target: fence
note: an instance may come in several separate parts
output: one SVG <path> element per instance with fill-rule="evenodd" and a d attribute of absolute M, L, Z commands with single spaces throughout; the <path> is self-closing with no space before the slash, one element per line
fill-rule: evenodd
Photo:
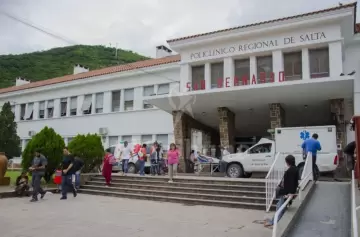
<path fill-rule="evenodd" d="M 356 237 L 360 236 L 358 234 L 358 228 L 357 215 L 356 198 L 356 184 L 357 180 L 355 178 L 355 174 L 353 170 L 352 173 L 351 190 L 351 212 L 352 230 L 353 234 L 352 236 Z"/>
<path fill-rule="evenodd" d="M 306 159 L 305 163 L 303 167 L 303 171 L 301 177 L 301 181 L 298 187 L 298 194 L 300 201 L 302 198 L 302 192 L 310 181 L 313 180 L 313 171 L 312 154 L 309 152 Z M 285 209 L 291 200 L 293 200 L 294 196 L 292 194 L 282 205 L 276 212 L 274 218 L 274 222 L 272 234 L 272 237 L 276 237 L 277 235 L 277 225 L 279 220 L 279 216 L 281 212 Z"/>
<path fill-rule="evenodd" d="M 284 154 L 282 153 L 277 153 L 275 157 L 275 159 L 265 179 L 266 185 L 266 212 L 269 212 L 276 195 L 276 190 L 282 179 L 285 171 L 285 167 Z"/>

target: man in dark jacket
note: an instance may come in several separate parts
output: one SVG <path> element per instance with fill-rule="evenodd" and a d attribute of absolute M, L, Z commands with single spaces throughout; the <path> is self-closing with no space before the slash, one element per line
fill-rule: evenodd
<path fill-rule="evenodd" d="M 285 159 L 286 165 L 287 163 L 288 168 L 285 172 L 281 183 L 278 189 L 277 195 L 279 199 L 279 200 L 276 206 L 276 211 L 278 211 L 285 202 L 287 198 L 295 194 L 296 194 L 298 186 L 298 170 L 295 163 L 295 157 L 291 155 L 287 155 Z M 264 225 L 267 227 L 272 226 L 274 223 L 274 218 L 270 219 L 266 221 Z M 279 221 L 283 215 L 285 211 L 285 209 L 279 214 L 278 221 Z"/>
<path fill-rule="evenodd" d="M 356 146 L 356 142 L 354 141 L 352 142 L 351 142 L 345 147 L 343 151 L 344 151 L 344 152 L 347 156 L 347 165 L 352 167 L 348 170 L 353 170 L 355 165 L 355 157 L 354 157 Z"/>

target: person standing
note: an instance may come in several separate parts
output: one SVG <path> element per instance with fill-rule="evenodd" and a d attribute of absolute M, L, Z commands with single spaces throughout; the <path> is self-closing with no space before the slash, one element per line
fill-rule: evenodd
<path fill-rule="evenodd" d="M 41 185 L 41 180 L 45 173 L 45 169 L 47 164 L 47 160 L 42 154 L 41 155 L 39 150 L 38 149 L 35 153 L 35 157 L 33 158 L 32 165 L 29 169 L 32 173 L 32 179 L 33 193 L 32 197 L 31 202 L 35 202 L 38 201 L 38 195 L 40 192 L 41 196 L 41 199 L 43 199 L 46 193 L 42 188 Z"/>
<path fill-rule="evenodd" d="M 116 160 L 114 156 L 111 152 L 110 148 L 109 148 L 105 150 L 105 154 L 104 156 L 103 163 L 102 174 L 105 179 L 106 184 L 104 184 L 108 187 L 110 186 L 112 173 L 112 167 Z"/>
<path fill-rule="evenodd" d="M 138 154 L 139 160 L 140 172 L 140 176 L 145 176 L 145 164 L 147 157 L 147 145 L 145 144 L 143 144 L 141 150 L 140 148 L 140 152 Z"/>
<path fill-rule="evenodd" d="M 68 191 L 72 191 L 74 197 L 78 196 L 76 190 L 72 181 L 72 177 L 75 173 L 75 166 L 74 162 L 75 162 L 74 156 L 70 153 L 67 147 L 66 146 L 63 150 L 64 155 L 62 163 L 62 179 L 61 190 L 62 196 L 59 200 L 66 200 L 67 198 L 67 193 Z"/>
<path fill-rule="evenodd" d="M 132 150 L 129 144 L 128 145 L 128 141 L 125 141 L 124 144 L 123 149 L 122 147 L 120 156 L 122 156 L 122 167 L 123 175 L 127 176 L 126 175 L 128 172 L 128 163 L 130 158 L 133 154 L 132 155 Z"/>
<path fill-rule="evenodd" d="M 346 146 L 343 151 L 346 155 L 347 156 L 346 163 L 347 166 L 349 171 L 354 169 L 355 165 L 355 155 L 356 143 L 357 142 L 353 141 L 346 145 Z"/>
<path fill-rule="evenodd" d="M 303 142 L 302 146 L 301 146 L 305 153 L 306 154 L 309 152 L 313 153 L 312 154 L 313 176 L 313 178 L 315 182 L 317 178 L 317 174 L 318 170 L 316 165 L 317 151 L 319 151 L 321 150 L 321 146 L 319 141 L 318 140 L 318 134 L 314 133 L 311 139 L 308 139 Z"/>
<path fill-rule="evenodd" d="M 170 149 L 167 153 L 168 158 L 169 176 L 169 181 L 167 182 L 172 183 L 173 181 L 173 176 L 176 176 L 177 172 L 177 168 L 179 161 L 180 153 L 175 144 L 173 143 L 170 144 Z"/>
<path fill-rule="evenodd" d="M 152 147 L 151 146 L 150 155 L 151 171 L 151 175 L 154 175 L 159 173 L 158 170 L 158 158 L 157 153 L 158 143 L 156 142 L 155 141 Z"/>
<path fill-rule="evenodd" d="M 80 187 L 80 180 L 81 170 L 84 165 L 84 161 L 78 157 L 75 157 L 74 160 L 74 168 L 75 174 L 73 176 L 73 180 L 72 180 L 74 184 L 76 189 L 79 189 Z"/>

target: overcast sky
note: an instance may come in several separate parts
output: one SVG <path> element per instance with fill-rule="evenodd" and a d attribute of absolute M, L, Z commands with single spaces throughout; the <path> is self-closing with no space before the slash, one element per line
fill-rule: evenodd
<path fill-rule="evenodd" d="M 166 43 L 167 39 L 241 25 L 322 9 L 339 5 L 339 0 L 100 0 L 0 0 L 0 11 L 16 16 L 34 25 L 67 39 L 70 43 L 87 44 L 114 45 L 118 43 L 119 48 L 130 49 L 143 55 L 155 57 L 155 46 Z M 0 14 L 0 54 L 16 54 L 70 45 L 69 43 L 49 36 L 41 32 Z M 341 1 L 347 3 L 354 1 Z"/>

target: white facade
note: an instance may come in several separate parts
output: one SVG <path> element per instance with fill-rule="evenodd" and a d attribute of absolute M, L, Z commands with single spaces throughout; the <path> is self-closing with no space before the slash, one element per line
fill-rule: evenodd
<path fill-rule="evenodd" d="M 54 128 L 67 141 L 78 134 L 97 133 L 103 136 L 104 147 L 109 146 L 122 139 L 143 142 L 148 139 L 174 142 L 172 110 L 184 110 L 196 119 L 213 128 L 218 128 L 218 117 L 215 108 L 226 107 L 237 114 L 236 128 L 239 136 L 249 136 L 262 135 L 269 127 L 268 103 L 282 103 L 286 111 L 286 120 L 291 121 L 292 125 L 325 125 L 329 115 L 326 101 L 342 98 L 346 100 L 345 120 L 349 121 L 352 115 L 360 113 L 360 36 L 354 32 L 356 5 L 352 4 L 322 12 L 271 22 L 168 41 L 171 49 L 179 53 L 182 61 L 155 65 L 151 67 L 141 68 L 21 90 L 0 93 L 0 105 L 8 101 L 13 105 L 18 125 L 18 133 L 23 141 L 23 148 L 30 136 L 46 126 Z M 157 57 L 165 56 L 172 52 L 167 47 L 157 47 Z M 306 121 L 299 115 L 305 106 L 307 110 Z M 242 74 L 248 74 L 247 85 L 242 85 Z M 144 105 L 146 101 L 158 107 L 152 109 L 150 105 Z M 74 74 L 87 71 L 74 70 Z M 292 69 L 289 77 L 289 62 Z M 263 61 L 265 66 L 258 65 Z M 354 69 L 357 73 L 351 74 Z M 158 51 L 165 48 L 164 52 Z"/>

